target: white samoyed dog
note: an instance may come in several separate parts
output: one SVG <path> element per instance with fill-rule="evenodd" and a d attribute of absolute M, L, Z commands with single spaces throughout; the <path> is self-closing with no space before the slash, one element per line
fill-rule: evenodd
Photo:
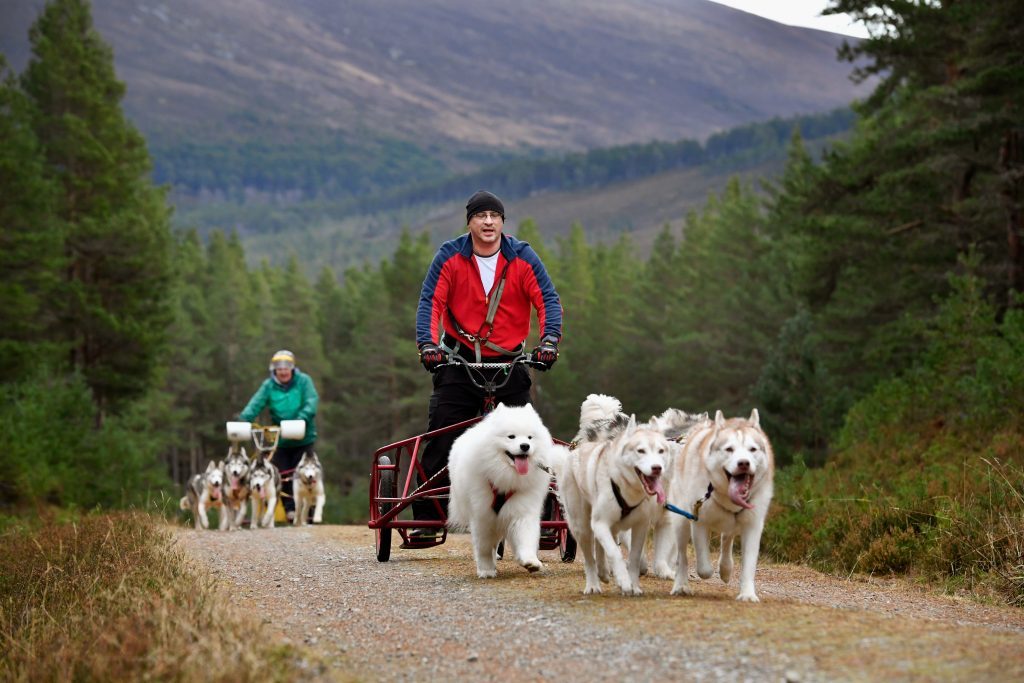
<path fill-rule="evenodd" d="M 477 574 L 481 578 L 492 578 L 497 576 L 496 560 L 498 544 L 504 539 L 507 553 L 511 551 L 519 564 L 531 572 L 539 571 L 543 566 L 537 555 L 543 504 L 548 493 L 551 476 L 548 470 L 554 446 L 549 432 L 532 406 L 510 407 L 500 403 L 494 410 L 456 439 L 449 454 L 450 495 L 447 525 L 454 530 L 469 530 L 472 537 Z"/>

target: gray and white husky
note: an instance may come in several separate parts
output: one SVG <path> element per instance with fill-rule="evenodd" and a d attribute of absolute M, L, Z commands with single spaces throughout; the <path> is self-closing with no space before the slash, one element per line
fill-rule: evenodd
<path fill-rule="evenodd" d="M 229 530 L 241 528 L 247 509 L 247 503 L 250 495 L 249 478 L 251 463 L 243 446 L 235 444 L 231 448 L 228 455 L 223 464 L 223 469 L 225 481 L 224 500 L 224 512 L 221 516 L 220 530 Z"/>
<path fill-rule="evenodd" d="M 281 476 L 278 468 L 266 457 L 254 459 L 249 475 L 250 497 L 251 507 L 250 528 L 273 528 L 275 524 L 275 511 L 279 493 L 281 489 Z"/>
<path fill-rule="evenodd" d="M 727 420 L 719 410 L 714 420 L 701 423 L 689 433 L 681 455 L 676 460 L 670 493 L 673 500 L 686 502 L 705 499 L 697 521 L 683 520 L 676 524 L 678 531 L 678 562 L 672 594 L 693 595 L 693 590 L 689 584 L 687 545 L 692 535 L 696 558 L 697 572 L 702 579 L 710 578 L 714 571 L 710 558 L 710 536 L 719 533 L 721 552 L 718 568 L 721 581 L 728 583 L 733 571 L 732 549 L 734 538 L 739 535 L 742 549 L 738 601 L 758 602 L 754 581 L 762 532 L 773 493 L 774 457 L 769 439 L 760 426 L 758 410 L 754 409 L 749 418 L 734 417 Z"/>
<path fill-rule="evenodd" d="M 629 422 L 630 416 L 623 412 L 619 399 L 601 394 L 590 394 L 581 407 L 581 426 L 576 438 L 577 443 L 606 441 L 616 438 L 622 434 Z M 661 414 L 650 418 L 647 424 L 660 431 L 668 439 L 669 447 L 666 468 L 662 476 L 662 487 L 667 491 L 669 487 L 673 470 L 673 462 L 681 453 L 686 436 L 694 427 L 709 421 L 708 413 L 691 413 L 675 408 L 668 408 Z M 660 578 L 673 578 L 675 574 L 676 546 L 677 532 L 673 526 L 673 515 L 662 509 L 653 513 L 653 574 Z M 617 540 L 629 553 L 631 546 L 631 533 L 619 533 Z M 648 574 L 646 555 L 641 554 L 640 574 Z"/>
<path fill-rule="evenodd" d="M 580 433 L 586 435 L 588 429 L 595 429 L 595 439 L 582 438 L 574 449 L 566 454 L 564 461 L 555 463 L 558 492 L 570 530 L 578 542 L 584 558 L 585 594 L 601 593 L 601 579 L 609 567 L 618 586 L 624 595 L 640 595 L 639 576 L 644 542 L 652 521 L 666 499 L 660 476 L 669 466 L 669 442 L 658 428 L 648 423 L 637 424 L 635 417 L 630 416 L 621 430 L 608 431 L 594 424 L 594 417 L 603 411 L 594 404 L 611 398 L 591 394 L 581 407 Z M 622 531 L 632 535 L 628 565 L 624 560 L 615 539 Z"/>
<path fill-rule="evenodd" d="M 209 522 L 207 512 L 208 508 L 222 505 L 223 482 L 224 478 L 222 464 L 211 461 L 205 472 L 195 474 L 189 480 L 186 486 L 186 495 L 180 499 L 180 506 L 182 510 L 191 510 L 194 518 L 195 529 L 209 529 Z M 222 509 L 220 516 L 223 521 L 224 514 Z"/>
<path fill-rule="evenodd" d="M 313 523 L 318 524 L 322 522 L 322 516 L 325 497 L 322 466 L 315 452 L 306 451 L 303 455 L 293 474 L 292 481 L 292 491 L 296 509 L 293 524 L 299 526 L 306 524 L 310 509 L 313 509 Z"/>
<path fill-rule="evenodd" d="M 670 441 L 670 464 L 664 476 L 666 491 L 670 488 L 672 477 L 675 469 L 674 463 L 682 454 L 685 442 L 690 432 L 698 426 L 710 422 L 708 412 L 690 413 L 674 408 L 669 408 L 661 414 L 650 419 L 650 423 L 658 428 Z M 655 515 L 653 541 L 653 574 L 660 578 L 671 578 L 675 577 L 676 557 L 676 541 L 678 533 L 674 525 L 682 521 L 673 514 L 664 509 Z"/>

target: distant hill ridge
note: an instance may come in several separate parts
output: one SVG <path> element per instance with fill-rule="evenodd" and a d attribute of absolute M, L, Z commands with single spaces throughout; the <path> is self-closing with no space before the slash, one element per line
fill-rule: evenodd
<path fill-rule="evenodd" d="M 339 199 L 320 198 L 296 201 L 268 198 L 244 203 L 184 201 L 175 218 L 180 225 L 239 230 L 251 259 L 278 262 L 293 249 L 312 274 L 324 263 L 337 268 L 390 255 L 400 228 L 431 232 L 436 240 L 451 237 L 464 222 L 462 204 L 474 189 L 489 188 L 504 198 L 511 232 L 525 218 L 535 219 L 550 239 L 566 235 L 574 222 L 581 222 L 591 240 L 610 241 L 629 231 L 638 247 L 645 250 L 665 224 L 680 227 L 688 211 L 701 208 L 710 193 L 720 192 L 730 176 L 737 175 L 747 180 L 773 177 L 782 169 L 795 131 L 799 130 L 809 150 L 820 150 L 846 135 L 852 127 L 855 115 L 847 108 L 824 114 L 781 119 L 743 126 L 712 136 L 703 144 L 690 140 L 629 145 L 541 159 L 520 159 L 494 165 L 473 173 L 442 177 L 435 181 Z"/>
<path fill-rule="evenodd" d="M 517 0 L 495 3 L 472 0 L 307 0 L 234 2 L 230 0 L 105 0 L 92 3 L 96 28 L 113 47 L 119 76 L 128 86 L 125 108 L 144 133 L 203 141 L 289 139 L 295 130 L 337 130 L 354 149 L 369 141 L 405 141 L 423 150 L 426 158 L 442 159 L 451 171 L 480 167 L 476 153 L 497 150 L 520 155 L 531 150 L 579 150 L 660 140 L 697 139 L 746 123 L 834 109 L 867 92 L 848 81 L 849 66 L 834 59 L 843 36 L 783 25 L 704 0 Z M 17 70 L 28 60 L 27 30 L 43 0 L 4 0 L 0 47 Z"/>

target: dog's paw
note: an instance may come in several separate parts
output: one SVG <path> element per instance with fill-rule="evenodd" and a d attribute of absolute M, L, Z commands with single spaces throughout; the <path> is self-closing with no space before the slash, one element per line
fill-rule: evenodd
<path fill-rule="evenodd" d="M 631 585 L 629 586 L 620 586 L 621 591 L 623 595 L 628 596 L 638 596 L 643 595 L 643 590 L 639 586 Z"/>
<path fill-rule="evenodd" d="M 531 573 L 535 573 L 543 569 L 543 564 L 538 560 L 530 560 L 523 563 L 521 565 Z"/>
<path fill-rule="evenodd" d="M 654 576 L 663 579 L 673 579 L 675 576 L 675 570 L 669 565 L 665 563 L 660 563 L 654 566 Z"/>
<path fill-rule="evenodd" d="M 484 579 L 497 578 L 497 573 L 496 569 L 485 569 L 483 570 L 478 570 L 477 574 L 479 578 Z"/>
<path fill-rule="evenodd" d="M 598 594 L 602 593 L 602 590 L 600 586 L 601 585 L 593 586 L 587 585 L 582 593 L 585 595 Z"/>
<path fill-rule="evenodd" d="M 673 586 L 671 591 L 671 595 L 681 595 L 690 596 L 694 595 L 694 589 L 687 584 L 683 584 L 685 585 Z"/>
<path fill-rule="evenodd" d="M 313 520 L 313 524 L 321 524 L 322 522 L 322 517 L 320 516 L 314 516 Z"/>
<path fill-rule="evenodd" d="M 760 602 L 759 598 L 755 593 L 751 591 L 752 592 L 742 592 L 738 595 L 736 599 L 737 601 L 746 602 L 756 603 Z"/>

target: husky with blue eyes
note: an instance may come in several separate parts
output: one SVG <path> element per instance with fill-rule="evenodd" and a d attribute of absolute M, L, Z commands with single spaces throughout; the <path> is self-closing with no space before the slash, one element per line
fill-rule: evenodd
<path fill-rule="evenodd" d="M 713 532 L 721 535 L 721 554 L 718 567 L 720 578 L 727 584 L 733 572 L 732 548 L 735 537 L 739 536 L 742 549 L 738 601 L 759 602 L 755 591 L 754 580 L 761 536 L 773 492 L 774 457 L 770 442 L 759 424 L 758 410 L 754 409 L 749 418 L 725 418 L 719 410 L 714 419 L 698 426 L 688 433 L 683 452 L 677 459 L 669 492 L 670 503 L 685 509 L 699 508 L 698 521 L 677 517 L 678 542 L 677 565 L 672 594 L 693 595 L 693 590 L 689 584 L 687 545 L 692 536 L 696 556 L 697 572 L 702 579 L 710 578 L 714 571 L 710 558 L 710 537 Z"/>

